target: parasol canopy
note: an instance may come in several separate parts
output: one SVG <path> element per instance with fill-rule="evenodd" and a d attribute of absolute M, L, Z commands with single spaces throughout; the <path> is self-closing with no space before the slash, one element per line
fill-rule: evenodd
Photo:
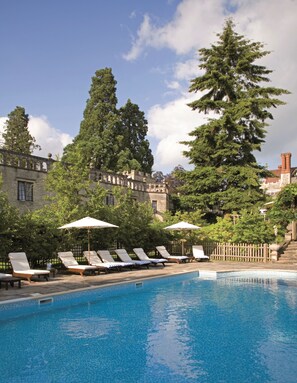
<path fill-rule="evenodd" d="M 78 220 L 64 225 L 58 228 L 61 229 L 69 229 L 73 228 L 82 229 L 87 229 L 88 231 L 88 250 L 90 253 L 90 231 L 91 229 L 102 228 L 118 228 L 118 226 L 109 223 L 90 217 L 86 217 L 79 220 Z"/>
<path fill-rule="evenodd" d="M 185 231 L 195 230 L 200 229 L 200 227 L 189 223 L 187 222 L 182 221 L 175 224 L 165 227 L 166 230 L 170 230 Z M 186 242 L 185 238 L 181 240 L 182 246 L 182 255 L 184 255 L 184 242 Z"/>

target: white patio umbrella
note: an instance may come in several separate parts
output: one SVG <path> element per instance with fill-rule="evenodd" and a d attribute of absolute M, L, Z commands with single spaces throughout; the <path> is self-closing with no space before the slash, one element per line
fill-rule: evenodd
<path fill-rule="evenodd" d="M 201 227 L 191 224 L 187 222 L 182 221 L 175 224 L 165 227 L 166 230 L 171 230 L 184 231 L 188 231 L 200 229 Z M 182 244 L 182 255 L 184 255 L 184 244 L 185 240 L 183 239 L 181 240 Z"/>
<path fill-rule="evenodd" d="M 72 228 L 83 229 L 87 229 L 88 233 L 88 252 L 90 252 L 90 231 L 91 229 L 102 228 L 118 228 L 118 226 L 99 220 L 90 217 L 86 217 L 81 219 L 59 227 L 59 229 L 68 229 Z"/>

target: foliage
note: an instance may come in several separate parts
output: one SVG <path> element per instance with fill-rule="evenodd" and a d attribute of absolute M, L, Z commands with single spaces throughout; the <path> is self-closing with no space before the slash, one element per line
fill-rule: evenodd
<path fill-rule="evenodd" d="M 128 100 L 125 106 L 117 111 L 116 83 L 111 68 L 106 68 L 97 71 L 92 79 L 91 87 L 89 92 L 90 96 L 87 101 L 83 119 L 81 123 L 79 133 L 75 138 L 72 144 L 68 145 L 64 150 L 63 161 L 70 163 L 77 163 L 77 154 L 80 153 L 79 160 L 81 165 L 105 171 L 121 171 L 134 169 L 146 172 L 150 172 L 153 164 L 153 157 L 150 149 L 148 140 L 145 138 L 147 133 L 147 121 L 137 105 Z"/>
<path fill-rule="evenodd" d="M 110 68 L 105 68 L 96 72 L 92 79 L 92 83 L 89 93 L 90 97 L 87 101 L 82 122 L 81 122 L 79 134 L 75 138 L 72 144 L 68 145 L 64 150 L 63 161 L 74 164 L 77 160 L 77 153 L 80 153 L 79 160 L 83 167 L 89 166 L 104 170 L 111 170 L 115 169 L 116 160 L 115 155 L 118 151 L 117 131 L 120 121 L 116 106 L 117 102 L 116 91 L 116 82 Z"/>
<path fill-rule="evenodd" d="M 274 203 L 272 207 L 268 213 L 268 217 L 283 226 L 286 226 L 290 221 L 297 220 L 297 184 L 293 183 L 285 186 L 278 194 Z"/>
<path fill-rule="evenodd" d="M 42 211 L 36 211 L 23 214 L 17 223 L 16 231 L 10 251 L 23 251 L 25 252 L 32 267 L 40 267 L 45 266 L 46 262 L 52 259 L 61 241 L 61 233 L 54 221 L 45 216 Z"/>
<path fill-rule="evenodd" d="M 202 214 L 200 210 L 190 212 L 186 212 L 178 211 L 173 214 L 170 212 L 166 212 L 163 217 L 163 221 L 162 225 L 163 229 L 167 226 L 183 221 L 193 224 L 200 227 L 204 226 L 204 222 L 202 218 Z M 201 239 L 201 230 L 200 229 L 196 230 L 185 231 L 173 230 L 163 230 L 166 232 L 168 240 L 175 241 L 179 240 L 184 239 L 191 243 L 196 243 L 198 239 Z"/>
<path fill-rule="evenodd" d="M 4 143 L 3 147 L 4 149 L 13 151 L 27 155 L 30 155 L 34 149 L 39 148 L 40 150 L 40 146 L 35 144 L 36 140 L 30 133 L 28 129 L 29 118 L 25 111 L 23 107 L 18 106 L 8 115 L 8 119 L 5 123 L 4 128 L 4 132 L 2 135 L 4 139 Z"/>
<path fill-rule="evenodd" d="M 46 181 L 46 187 L 50 193 L 49 200 L 50 203 L 44 207 L 44 215 L 51 217 L 55 221 L 57 226 L 59 226 L 82 217 L 90 187 L 89 172 L 88 168 L 82 168 L 78 161 L 76 164 L 68 164 L 61 162 L 55 162 L 49 172 Z"/>
<path fill-rule="evenodd" d="M 139 247 L 148 248 L 151 240 L 151 226 L 153 222 L 153 211 L 151 205 L 148 203 L 140 203 L 134 199 L 130 190 L 126 191 L 120 188 L 114 188 L 113 190 L 116 200 L 116 205 L 111 208 L 112 223 L 113 223 L 119 226 L 117 237 L 118 244 L 130 250 L 134 247 Z"/>
<path fill-rule="evenodd" d="M 232 215 L 228 214 L 223 217 L 218 217 L 217 222 L 202 229 L 202 234 L 205 235 L 205 239 L 217 242 L 244 243 L 258 244 L 261 243 L 271 243 L 275 241 L 274 228 L 274 222 L 266 219 L 256 210 L 254 211 L 243 210 L 240 215 Z"/>
<path fill-rule="evenodd" d="M 268 75 L 272 72 L 263 66 L 254 63 L 265 56 L 270 52 L 263 50 L 263 44 L 249 41 L 235 32 L 232 20 L 227 20 L 222 33 L 218 35 L 218 42 L 209 48 L 200 49 L 200 69 L 204 71 L 203 75 L 192 80 L 190 92 L 204 92 L 199 99 L 189 104 L 192 110 L 212 114 L 208 121 L 190 133 L 192 141 L 182 142 L 188 146 L 190 150 L 183 152 L 194 166 L 194 170 L 180 174 L 184 184 L 180 189 L 183 206 L 188 209 L 201 209 L 205 212 L 212 212 L 218 215 L 240 209 L 253 207 L 255 203 L 264 199 L 263 193 L 260 189 L 260 178 L 265 176 L 267 172 L 263 167 L 257 164 L 253 152 L 260 150 L 266 135 L 266 120 L 274 118 L 268 109 L 285 104 L 276 97 L 289 92 L 285 90 L 261 85 L 270 81 Z"/>
<path fill-rule="evenodd" d="M 121 123 L 117 139 L 120 140 L 120 150 L 118 156 L 116 169 L 120 171 L 127 170 L 139 170 L 147 173 L 151 173 L 154 160 L 152 153 L 149 147 L 149 142 L 146 138 L 148 129 L 147 122 L 143 113 L 136 104 L 133 104 L 129 98 L 126 105 L 120 108 L 119 112 Z"/>
<path fill-rule="evenodd" d="M 235 227 L 234 226 L 233 220 L 230 214 L 227 215 L 223 217 L 217 217 L 217 222 L 213 224 L 206 226 L 202 228 L 202 237 L 204 240 L 208 240 L 216 242 L 232 242 Z"/>
<path fill-rule="evenodd" d="M 13 245 L 14 239 L 15 234 L 17 230 L 17 223 L 19 220 L 19 214 L 17 209 L 13 207 L 9 204 L 7 194 L 0 190 L 0 214 L 1 218 L 0 223 L 0 239 L 1 243 L 0 250 L 0 256 L 5 257 L 11 251 Z M 0 188 L 1 190 L 2 181 L 0 176 Z"/>

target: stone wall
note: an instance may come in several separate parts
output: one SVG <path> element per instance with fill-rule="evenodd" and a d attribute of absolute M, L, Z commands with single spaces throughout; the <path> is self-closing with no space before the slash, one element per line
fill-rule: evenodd
<path fill-rule="evenodd" d="M 35 210 L 41 208 L 46 202 L 45 198 L 48 194 L 45 188 L 45 181 L 51 165 L 54 161 L 51 157 L 47 158 L 32 156 L 26 156 L 13 152 L 0 149 L 0 170 L 3 181 L 2 190 L 7 192 L 10 204 L 17 207 L 22 213 L 28 210 Z M 94 169 L 90 169 L 90 179 L 95 183 L 99 182 L 102 187 L 112 193 L 112 188 L 116 186 L 132 190 L 132 195 L 138 202 L 148 202 L 154 205 L 155 209 L 155 214 L 161 218 L 161 214 L 169 209 L 169 195 L 165 183 L 155 183 L 150 174 L 134 171 L 121 174 L 117 173 L 104 172 Z M 33 201 L 19 199 L 18 190 L 19 181 L 33 186 Z"/>

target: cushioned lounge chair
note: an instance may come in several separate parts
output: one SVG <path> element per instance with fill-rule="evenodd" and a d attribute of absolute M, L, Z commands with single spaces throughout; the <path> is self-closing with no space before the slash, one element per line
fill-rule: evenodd
<path fill-rule="evenodd" d="M 5 286 L 6 290 L 8 290 L 8 285 L 14 287 L 14 283 L 16 282 L 18 283 L 18 287 L 21 288 L 21 278 L 17 277 L 15 277 L 11 274 L 4 273 L 0 273 L 0 289 L 2 286 L 2 282 Z"/>
<path fill-rule="evenodd" d="M 140 266 L 138 267 L 144 266 L 148 268 L 151 263 L 151 261 L 147 261 L 133 260 L 131 258 L 125 249 L 116 249 L 115 251 L 119 258 L 124 262 L 130 262 L 134 264 L 136 266 Z"/>
<path fill-rule="evenodd" d="M 89 265 L 98 267 L 98 268 L 106 271 L 113 270 L 111 269 L 115 270 L 115 269 L 119 271 L 120 270 L 120 266 L 117 263 L 113 262 L 103 262 L 99 256 L 98 255 L 96 251 L 83 251 L 84 257 L 85 257 L 89 264 Z"/>
<path fill-rule="evenodd" d="M 209 260 L 209 258 L 204 252 L 203 246 L 199 245 L 193 245 L 192 248 L 193 256 L 194 260 L 198 261 L 205 260 Z"/>
<path fill-rule="evenodd" d="M 173 262 L 180 263 L 189 261 L 189 257 L 185 256 L 175 256 L 170 255 L 170 254 L 165 247 L 166 246 L 157 246 L 156 248 L 158 252 L 159 252 L 162 257 L 163 258 L 167 259 L 169 262 Z"/>
<path fill-rule="evenodd" d="M 168 260 L 163 258 L 158 259 L 154 258 L 150 258 L 144 251 L 142 248 L 134 248 L 133 250 L 136 255 L 139 259 L 139 260 L 146 261 L 150 261 L 153 265 L 162 264 L 164 267 L 165 265 L 165 263 L 169 261 Z"/>
<path fill-rule="evenodd" d="M 72 271 L 70 272 L 79 273 L 82 277 L 85 272 L 92 272 L 99 271 L 99 270 L 96 266 L 84 265 L 79 265 L 75 258 L 74 259 L 73 252 L 69 251 L 67 252 L 58 252 L 58 256 L 67 270 Z"/>
<path fill-rule="evenodd" d="M 15 253 L 9 253 L 8 255 L 13 271 L 13 276 L 21 278 L 26 279 L 30 282 L 31 282 L 31 278 L 35 276 L 41 277 L 42 275 L 47 281 L 50 273 L 51 272 L 47 270 L 31 269 L 26 255 L 25 252 L 17 252 Z"/>
<path fill-rule="evenodd" d="M 115 265 L 121 268 L 129 268 L 131 269 L 136 266 L 131 262 L 119 262 L 115 261 L 111 254 L 110 254 L 109 250 L 99 250 L 98 253 L 100 257 L 104 263 L 110 263 Z"/>

